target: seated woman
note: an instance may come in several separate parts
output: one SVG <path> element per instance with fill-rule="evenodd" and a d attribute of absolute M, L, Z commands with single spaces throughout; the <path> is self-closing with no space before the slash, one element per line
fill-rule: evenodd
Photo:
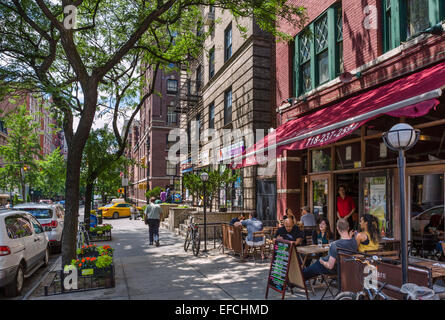
<path fill-rule="evenodd" d="M 369 214 L 364 214 L 360 219 L 360 224 L 361 232 L 356 235 L 355 237 L 358 247 L 358 252 L 374 251 L 379 249 L 380 235 L 378 231 L 378 221 L 376 217 Z"/>
<path fill-rule="evenodd" d="M 327 218 L 321 217 L 317 222 L 317 229 L 313 231 L 312 236 L 313 245 L 314 244 L 318 244 L 318 240 L 321 239 L 323 245 L 325 244 L 329 244 L 329 240 L 333 240 L 333 236 L 330 230 L 330 226 L 329 221 Z"/>

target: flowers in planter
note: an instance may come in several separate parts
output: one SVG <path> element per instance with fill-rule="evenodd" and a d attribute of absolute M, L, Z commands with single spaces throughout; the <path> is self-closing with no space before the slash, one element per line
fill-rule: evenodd
<path fill-rule="evenodd" d="M 105 224 L 103 225 L 90 228 L 90 233 L 102 234 L 102 233 L 106 232 L 111 231 L 112 227 L 110 224 Z"/>
<path fill-rule="evenodd" d="M 113 256 L 113 251 L 115 250 L 108 245 L 105 245 L 101 247 L 98 247 L 99 256 L 105 256 L 103 255 Z"/>
<path fill-rule="evenodd" d="M 98 251 L 97 246 L 98 245 L 93 244 L 91 245 L 84 245 L 76 250 L 77 255 L 84 255 L 91 254 Z"/>
<path fill-rule="evenodd" d="M 77 259 L 73 259 L 71 263 L 73 266 L 80 270 L 83 269 L 89 269 L 94 268 L 96 267 L 96 263 L 98 258 L 94 257 L 84 257 L 86 258 Z"/>

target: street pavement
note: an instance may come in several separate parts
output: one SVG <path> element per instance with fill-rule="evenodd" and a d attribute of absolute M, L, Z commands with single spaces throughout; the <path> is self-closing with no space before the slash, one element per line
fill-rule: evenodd
<path fill-rule="evenodd" d="M 160 247 L 150 246 L 148 238 L 148 227 L 140 220 L 132 220 L 126 219 L 108 220 L 103 222 L 113 224 L 112 241 L 102 243 L 111 245 L 114 249 L 114 259 L 116 275 L 116 284 L 115 288 L 106 289 L 44 297 L 36 297 L 32 296 L 28 299 L 69 299 L 76 300 L 81 299 L 154 300 L 158 299 L 169 300 L 243 300 L 264 299 L 268 274 L 270 266 L 269 261 L 258 259 L 256 263 L 251 260 L 244 262 L 240 262 L 239 258 L 228 254 L 223 254 L 213 247 L 213 241 L 208 243 L 209 253 L 205 254 L 200 253 L 196 258 L 190 251 L 184 253 L 183 244 L 183 238 L 167 230 L 160 229 Z M 286 293 L 286 299 L 306 299 L 303 290 L 296 290 L 294 294 Z M 281 299 L 281 295 L 270 289 L 268 299 Z M 316 299 L 321 293 L 319 289 L 314 297 L 311 293 L 310 299 Z"/>

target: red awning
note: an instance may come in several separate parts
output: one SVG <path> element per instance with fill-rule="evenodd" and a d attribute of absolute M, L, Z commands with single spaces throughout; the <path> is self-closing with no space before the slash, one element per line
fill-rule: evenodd
<path fill-rule="evenodd" d="M 281 125 L 277 129 L 253 146 L 247 149 L 242 157 L 235 158 L 231 167 L 236 168 L 265 163 L 264 155 L 275 149 L 278 156 L 284 150 L 298 150 L 332 143 L 348 135 L 368 121 L 385 114 L 396 117 L 419 117 L 427 114 L 431 109 L 439 104 L 438 98 L 442 93 L 441 87 L 445 86 L 445 62 L 436 65 L 377 88 L 363 93 L 331 106 L 317 111 L 309 115 L 289 121 Z"/>

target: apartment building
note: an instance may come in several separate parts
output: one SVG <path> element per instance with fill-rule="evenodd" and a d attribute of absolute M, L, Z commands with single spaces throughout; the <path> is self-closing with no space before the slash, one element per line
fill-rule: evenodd
<path fill-rule="evenodd" d="M 137 162 L 130 170 L 128 198 L 136 203 L 141 204 L 146 204 L 146 199 L 145 195 L 146 191 L 158 187 L 164 188 L 168 185 L 173 185 L 179 181 L 178 165 L 169 162 L 167 159 L 168 151 L 168 135 L 171 130 L 178 127 L 179 123 L 179 119 L 175 104 L 179 89 L 179 77 L 176 71 L 169 72 L 160 70 L 156 76 L 155 85 L 155 89 L 160 95 L 155 94 L 149 97 L 145 102 L 139 113 L 139 121 L 134 121 L 130 130 L 128 154 L 131 158 Z M 151 83 L 154 76 L 154 70 L 149 69 L 146 74 L 146 84 Z"/>
<path fill-rule="evenodd" d="M 243 132 L 259 130 L 263 133 L 275 126 L 275 113 L 272 108 L 274 96 L 274 57 L 275 43 L 273 37 L 261 30 L 252 18 L 244 18 L 236 21 L 229 11 L 211 7 L 202 8 L 204 19 L 204 31 L 211 31 L 204 44 L 204 49 L 200 59 L 194 62 L 190 72 L 182 78 L 182 84 L 188 90 L 180 90 L 184 97 L 181 109 L 181 128 L 186 129 L 190 140 L 195 141 L 198 133 L 201 137 L 197 151 L 190 146 L 189 158 L 181 162 L 181 173 L 199 172 L 206 168 L 220 169 L 229 168 L 231 161 L 242 153 L 250 143 Z M 227 206 L 228 210 L 257 210 L 261 218 L 267 220 L 274 220 L 276 177 L 274 172 L 266 176 L 259 175 L 257 166 L 238 170 L 239 178 L 232 186 L 220 190 L 218 202 L 213 204 L 215 210 L 220 206 Z M 214 137 L 209 138 L 209 130 L 213 130 L 222 137 L 223 129 L 233 135 L 216 141 Z M 193 134 L 193 120 L 198 124 L 199 130 Z M 246 28 L 243 34 L 237 26 L 238 23 Z M 237 130 L 242 135 L 237 135 Z"/>

